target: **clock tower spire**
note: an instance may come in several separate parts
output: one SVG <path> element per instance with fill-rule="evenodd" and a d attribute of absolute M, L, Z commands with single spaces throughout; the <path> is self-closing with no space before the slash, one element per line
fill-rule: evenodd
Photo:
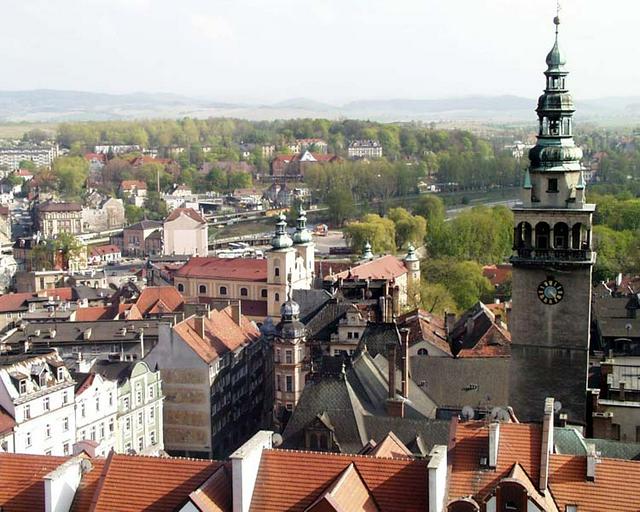
<path fill-rule="evenodd" d="M 585 421 L 588 354 L 590 335 L 591 280 L 595 254 L 592 250 L 592 217 L 596 205 L 586 203 L 581 149 L 575 145 L 573 137 L 573 116 L 575 108 L 567 86 L 566 59 L 559 46 L 560 17 L 555 16 L 555 43 L 546 58 L 545 88 L 537 103 L 538 126 L 537 143 L 529 152 L 529 163 L 522 189 L 522 202 L 513 208 L 515 221 L 512 263 L 513 267 L 513 305 L 510 329 L 512 334 L 512 356 L 510 378 L 511 401 L 520 420 L 536 420 L 546 397 L 554 396 L 562 405 L 564 411 L 574 420 Z"/>

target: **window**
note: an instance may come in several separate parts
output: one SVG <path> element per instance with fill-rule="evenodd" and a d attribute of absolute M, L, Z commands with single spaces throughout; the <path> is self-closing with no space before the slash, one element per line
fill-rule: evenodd
<path fill-rule="evenodd" d="M 428 352 L 427 349 L 423 348 L 420 348 L 417 353 L 419 355 L 424 356 L 428 356 Z"/>
<path fill-rule="evenodd" d="M 148 391 L 149 399 L 154 399 L 155 397 L 155 390 L 153 385 L 151 385 L 150 387 L 149 385 Z"/>
<path fill-rule="evenodd" d="M 347 335 L 347 339 L 351 339 L 353 338 L 353 334 L 352 332 L 348 332 Z"/>
<path fill-rule="evenodd" d="M 124 397 L 123 400 L 123 408 L 125 411 L 129 409 L 129 397 Z"/>
<path fill-rule="evenodd" d="M 63 405 L 67 405 L 68 403 L 68 395 L 67 391 L 64 391 L 62 397 L 62 401 Z"/>
<path fill-rule="evenodd" d="M 141 452 L 144 448 L 144 439 L 143 437 L 139 437 L 138 440 L 138 451 Z"/>
<path fill-rule="evenodd" d="M 45 411 L 49 411 L 50 409 L 50 399 L 49 397 L 45 397 L 43 400 L 43 410 Z"/>
<path fill-rule="evenodd" d="M 183 291 L 184 293 L 184 285 L 181 283 L 180 282 L 177 286 L 178 291 L 182 293 Z"/>
<path fill-rule="evenodd" d="M 578 512 L 578 506 L 576 505 L 566 505 L 565 508 L 565 512 Z"/>
<path fill-rule="evenodd" d="M 69 455 L 70 451 L 69 443 L 64 443 L 63 446 L 63 455 Z"/>
<path fill-rule="evenodd" d="M 358 339 L 359 337 L 359 332 L 354 332 L 353 335 L 354 339 Z"/>
<path fill-rule="evenodd" d="M 86 417 L 86 411 L 85 404 L 86 403 L 82 402 L 80 408 L 81 413 L 81 417 L 84 418 Z"/>
<path fill-rule="evenodd" d="M 149 410 L 149 418 L 152 422 L 155 418 L 155 408 L 153 407 L 152 406 Z"/>
<path fill-rule="evenodd" d="M 226 286 L 221 286 L 220 289 L 220 295 L 227 295 L 227 290 Z"/>
<path fill-rule="evenodd" d="M 286 407 L 287 411 L 291 411 L 293 410 L 293 406 L 292 403 L 286 403 Z"/>
<path fill-rule="evenodd" d="M 70 418 L 67 417 L 63 418 L 63 431 L 65 431 L 65 432 L 69 430 L 69 419 Z"/>
<path fill-rule="evenodd" d="M 125 445 L 125 452 L 130 452 L 131 450 L 131 443 L 129 442 L 128 441 Z"/>
<path fill-rule="evenodd" d="M 23 409 L 24 419 L 27 420 L 31 418 L 31 416 L 30 405 L 25 405 Z"/>
<path fill-rule="evenodd" d="M 46 438 L 50 438 L 51 436 L 51 428 L 50 424 L 46 424 L 45 429 L 45 434 Z"/>
<path fill-rule="evenodd" d="M 281 386 L 281 376 L 280 374 L 276 374 L 276 390 L 278 391 L 282 391 Z"/>
<path fill-rule="evenodd" d="M 275 297 L 274 298 L 275 302 L 279 302 L 280 301 L 279 294 L 280 293 L 275 293 Z"/>
<path fill-rule="evenodd" d="M 114 432 L 114 427 L 115 425 L 114 420 L 113 418 L 109 420 L 109 432 L 112 433 Z"/>
<path fill-rule="evenodd" d="M 96 439 L 96 427 L 94 426 L 92 426 L 90 430 L 90 439 L 91 441 L 95 441 Z"/>
<path fill-rule="evenodd" d="M 27 381 L 25 380 L 20 380 L 19 385 L 19 390 L 20 394 L 23 394 L 27 392 Z"/>
<path fill-rule="evenodd" d="M 50 449 L 45 451 L 45 456 L 51 456 L 52 454 L 52 450 Z"/>
<path fill-rule="evenodd" d="M 143 416 L 143 412 L 141 410 L 138 414 L 138 428 L 142 428 L 144 420 Z"/>
<path fill-rule="evenodd" d="M 240 290 L 240 294 L 243 298 L 244 297 L 248 296 L 248 289 L 244 287 L 243 286 Z"/>
<path fill-rule="evenodd" d="M 45 387 L 46 385 L 46 378 L 47 376 L 45 371 L 44 371 L 40 374 L 39 379 L 39 386 L 41 387 Z"/>
<path fill-rule="evenodd" d="M 30 447 L 32 444 L 32 440 L 30 431 L 25 434 L 25 446 Z"/>
<path fill-rule="evenodd" d="M 288 375 L 287 377 L 286 375 L 286 391 L 288 392 L 292 392 L 293 390 L 293 377 Z"/>
<path fill-rule="evenodd" d="M 268 290 L 266 289 L 262 289 L 261 292 L 261 297 L 263 298 L 267 298 L 268 296 Z"/>
<path fill-rule="evenodd" d="M 280 275 L 280 271 L 279 267 L 275 267 L 274 269 L 274 273 L 275 277 L 279 277 Z"/>
<path fill-rule="evenodd" d="M 110 392 L 108 396 L 108 400 L 109 406 L 113 406 L 113 392 Z"/>
<path fill-rule="evenodd" d="M 558 179 L 556 178 L 549 178 L 548 181 L 548 188 L 547 192 L 551 193 L 555 193 L 558 192 Z"/>
<path fill-rule="evenodd" d="M 141 389 L 137 389 L 136 392 L 136 405 L 140 405 L 142 402 L 142 391 Z"/>
<path fill-rule="evenodd" d="M 276 351 L 275 361 L 276 363 L 280 363 L 281 356 L 281 352 L 279 348 L 277 348 Z"/>
<path fill-rule="evenodd" d="M 125 419 L 125 423 L 124 427 L 125 431 L 130 431 L 131 429 L 131 421 L 130 417 L 128 417 Z"/>
<path fill-rule="evenodd" d="M 199 285 L 199 293 L 202 294 L 206 294 L 207 292 L 207 286 L 205 285 Z"/>
<path fill-rule="evenodd" d="M 101 423 L 99 427 L 99 433 L 100 439 L 104 439 L 105 437 L 105 428 L 104 423 Z"/>
<path fill-rule="evenodd" d="M 64 369 L 63 367 L 59 367 L 58 369 L 57 367 L 57 379 L 59 380 L 63 380 L 64 378 Z"/>
<path fill-rule="evenodd" d="M 293 355 L 292 350 L 285 350 L 285 363 L 290 364 L 294 363 L 293 362 Z"/>
<path fill-rule="evenodd" d="M 150 434 L 150 443 L 151 445 L 155 445 L 156 443 L 156 436 L 155 431 L 151 431 Z"/>
<path fill-rule="evenodd" d="M 99 412 L 100 410 L 100 399 L 98 395 L 95 400 L 95 408 L 96 412 Z"/>

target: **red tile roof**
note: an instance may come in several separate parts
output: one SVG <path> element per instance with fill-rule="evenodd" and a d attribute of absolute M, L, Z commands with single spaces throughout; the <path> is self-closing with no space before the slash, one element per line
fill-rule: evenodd
<path fill-rule="evenodd" d="M 165 222 L 169 222 L 177 219 L 183 215 L 187 216 L 196 221 L 205 225 L 208 222 L 201 215 L 201 214 L 192 208 L 175 208 L 168 216 L 165 220 Z"/>
<path fill-rule="evenodd" d="M 586 457 L 552 454 L 550 459 L 549 488 L 558 505 L 560 511 L 564 511 L 567 505 L 577 505 L 577 511 L 584 511 L 630 512 L 640 510 L 640 461 L 632 461 L 602 458 L 596 466 L 595 480 L 591 482 L 586 480 Z"/>
<path fill-rule="evenodd" d="M 189 346 L 200 358 L 209 363 L 228 352 L 256 340 L 260 337 L 260 332 L 255 324 L 242 315 L 240 325 L 236 324 L 231 315 L 231 306 L 221 311 L 212 310 L 208 318 L 204 317 L 204 338 L 198 331 L 196 327 L 196 317 L 193 316 L 175 325 L 173 329 Z"/>
<path fill-rule="evenodd" d="M 176 288 L 172 286 L 151 286 L 145 288 L 141 293 L 136 302 L 135 306 L 142 316 L 149 314 L 157 314 L 173 312 L 177 311 L 184 303 L 184 298 Z"/>
<path fill-rule="evenodd" d="M 34 175 L 33 172 L 26 169 L 20 169 L 15 172 L 16 177 L 17 176 L 22 177 L 31 177 L 31 179 Z"/>
<path fill-rule="evenodd" d="M 49 200 L 43 203 L 42 203 L 37 206 L 38 211 L 43 212 L 57 212 L 78 211 L 82 211 L 82 205 L 78 203 L 72 202 L 56 202 Z"/>
<path fill-rule="evenodd" d="M 41 478 L 66 461 L 66 457 L 43 456 L 0 453 L 0 507 L 7 512 L 32 512 L 45 510 L 44 495 L 44 485 Z"/>
<path fill-rule="evenodd" d="M 143 190 L 147 190 L 147 186 L 145 182 L 138 180 L 123 180 L 121 183 L 121 189 L 124 190 L 129 191 L 135 189 Z"/>
<path fill-rule="evenodd" d="M 427 462 L 423 460 L 399 459 L 384 459 L 366 456 L 292 451 L 286 450 L 265 450 L 262 455 L 250 510 L 264 512 L 303 511 L 325 492 L 352 463 L 382 511 L 422 512 L 428 509 L 428 481 Z"/>
<path fill-rule="evenodd" d="M 145 511 L 172 512 L 186 501 L 190 493 L 206 481 L 221 464 L 218 461 L 118 455 L 111 452 L 104 467 L 93 498 L 91 512 L 141 512 Z"/>
<path fill-rule="evenodd" d="M 25 293 L 12 293 L 8 294 L 0 295 L 0 313 L 6 313 L 18 311 L 27 309 L 25 302 L 29 298 L 35 297 L 33 293 L 23 292 Z"/>
<path fill-rule="evenodd" d="M 13 417 L 0 405 L 0 434 L 3 434 L 12 430 L 16 423 Z"/>
<path fill-rule="evenodd" d="M 368 262 L 364 263 L 335 275 L 336 277 L 346 279 L 375 279 L 392 280 L 401 276 L 407 273 L 407 269 L 402 261 L 393 255 L 386 255 Z"/>
<path fill-rule="evenodd" d="M 4 205 L 0 205 L 0 216 L 7 217 L 9 216 L 10 212 L 10 210 L 8 206 Z"/>
<path fill-rule="evenodd" d="M 117 246 L 112 244 L 108 244 L 110 245 L 96 246 L 91 248 L 90 256 L 102 256 L 108 254 L 116 254 L 121 252 L 121 249 Z"/>
<path fill-rule="evenodd" d="M 444 319 L 421 309 L 418 309 L 404 314 L 398 317 L 398 326 L 409 328 L 409 341 L 411 346 L 424 340 L 430 343 L 447 354 L 452 355 L 450 347 L 446 339 L 446 334 L 444 324 Z"/>
<path fill-rule="evenodd" d="M 70 509 L 70 512 L 87 512 L 90 510 L 92 502 L 106 462 L 104 459 L 97 459 L 91 459 L 92 470 L 83 474 Z"/>
<path fill-rule="evenodd" d="M 73 300 L 73 288 L 69 287 L 61 287 L 57 288 L 51 288 L 39 291 L 37 296 L 46 297 L 58 297 L 60 300 L 69 301 Z"/>
<path fill-rule="evenodd" d="M 267 281 L 267 259 L 261 259 L 237 258 L 231 259 L 227 258 L 205 257 L 192 257 L 186 264 L 175 273 L 175 277 L 215 279 L 243 281 Z"/>
<path fill-rule="evenodd" d="M 487 265 L 482 268 L 483 276 L 487 278 L 491 283 L 494 287 L 503 285 L 511 278 L 512 272 L 512 266 L 509 264 L 502 264 L 498 265 Z"/>
<path fill-rule="evenodd" d="M 222 464 L 211 476 L 208 480 L 204 482 L 201 486 L 189 495 L 190 500 L 203 512 L 230 512 L 232 509 L 232 495 L 231 468 Z"/>
<path fill-rule="evenodd" d="M 489 427 L 485 421 L 471 421 L 457 424 L 452 442 L 453 446 L 449 453 L 451 458 L 451 472 L 449 480 L 449 499 L 471 496 L 482 499 L 493 490 L 499 481 L 507 476 L 515 463 L 519 463 L 535 484 L 539 481 L 539 475 L 541 444 L 541 425 L 510 423 L 500 423 L 499 449 L 496 469 L 490 471 L 479 466 L 480 456 L 487 456 L 489 448 Z"/>
<path fill-rule="evenodd" d="M 111 306 L 98 306 L 92 307 L 77 308 L 75 314 L 75 321 L 94 321 L 106 319 L 113 319 L 115 315 L 113 314 L 113 310 Z"/>
<path fill-rule="evenodd" d="M 87 161 L 96 160 L 106 163 L 107 157 L 107 155 L 103 153 L 93 153 L 89 152 L 84 154 L 84 157 Z"/>

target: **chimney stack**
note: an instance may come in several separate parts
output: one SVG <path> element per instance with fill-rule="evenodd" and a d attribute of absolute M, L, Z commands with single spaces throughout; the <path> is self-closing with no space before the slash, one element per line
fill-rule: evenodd
<path fill-rule="evenodd" d="M 409 398 L 409 340 L 410 330 L 407 328 L 402 328 L 400 332 L 402 343 L 402 396 L 407 399 Z"/>
<path fill-rule="evenodd" d="M 231 315 L 234 322 L 239 326 L 241 325 L 241 304 L 240 300 L 239 300 L 232 302 L 230 306 L 231 308 Z"/>
<path fill-rule="evenodd" d="M 445 312 L 445 332 L 447 340 L 448 342 L 452 341 L 450 339 L 453 329 L 455 325 L 456 318 L 455 313 Z"/>
<path fill-rule="evenodd" d="M 490 468 L 495 469 L 497 466 L 497 462 L 499 450 L 499 444 L 500 422 L 494 422 L 489 425 L 489 459 L 488 464 Z"/>
<path fill-rule="evenodd" d="M 201 315 L 196 315 L 194 319 L 194 326 L 197 333 L 200 337 L 204 339 L 205 335 L 205 317 Z"/>
<path fill-rule="evenodd" d="M 539 490 L 544 493 L 547 489 L 549 474 L 549 459 L 554 447 L 553 435 L 554 431 L 554 398 L 546 398 L 545 400 L 542 430 L 540 465 Z"/>
<path fill-rule="evenodd" d="M 595 445 L 591 444 L 587 444 L 587 470 L 586 479 L 591 482 L 595 481 L 596 477 L 596 466 L 600 461 L 597 454 Z"/>
<path fill-rule="evenodd" d="M 391 342 L 387 344 L 388 372 L 388 399 L 395 399 L 396 395 L 396 342 Z"/>

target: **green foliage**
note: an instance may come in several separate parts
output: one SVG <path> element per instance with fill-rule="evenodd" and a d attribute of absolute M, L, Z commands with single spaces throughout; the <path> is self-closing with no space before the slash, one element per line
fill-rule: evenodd
<path fill-rule="evenodd" d="M 75 196 L 79 196 L 86 182 L 88 175 L 88 164 L 85 158 L 69 156 L 57 158 L 53 163 L 52 170 L 57 180 L 59 191 L 66 195 Z"/>
<path fill-rule="evenodd" d="M 355 212 L 355 207 L 353 198 L 348 189 L 336 186 L 332 186 L 329 190 L 329 192 L 325 201 L 329 211 L 329 218 L 331 223 L 340 227 L 345 221 L 353 216 Z"/>
<path fill-rule="evenodd" d="M 593 230 L 594 249 L 597 253 L 597 257 L 593 275 L 594 281 L 598 281 L 609 280 L 615 277 L 619 272 L 632 274 L 636 275 L 640 268 L 640 243 L 639 232 L 630 230 L 618 231 L 606 226 L 595 226 Z"/>
<path fill-rule="evenodd" d="M 162 220 L 166 217 L 168 213 L 167 206 L 164 200 L 157 192 L 153 191 L 149 191 L 146 198 L 145 203 L 145 211 L 149 219 L 154 220 Z"/>
<path fill-rule="evenodd" d="M 128 224 L 132 224 L 143 220 L 144 216 L 144 209 L 133 205 L 125 205 L 125 216 Z"/>
<path fill-rule="evenodd" d="M 455 313 L 459 310 L 455 300 L 447 286 L 439 283 L 431 283 L 423 281 L 416 285 L 409 286 L 408 295 L 408 300 L 407 309 L 408 311 L 420 308 L 436 315 L 441 316 L 446 312 L 451 312 Z"/>
<path fill-rule="evenodd" d="M 422 262 L 421 273 L 430 285 L 437 284 L 446 288 L 451 295 L 460 311 L 466 310 L 472 306 L 479 300 L 488 301 L 492 299 L 493 288 L 490 282 L 482 273 L 482 266 L 474 261 L 459 261 L 449 258 L 444 259 L 430 259 Z"/>
<path fill-rule="evenodd" d="M 376 214 L 368 214 L 363 217 L 361 221 L 349 223 L 344 229 L 344 235 L 348 243 L 356 253 L 361 253 L 366 242 L 370 243 L 374 253 L 384 253 L 395 252 L 395 224 L 389 219 L 383 218 Z"/>
<path fill-rule="evenodd" d="M 463 212 L 449 222 L 444 223 L 439 230 L 427 238 L 427 248 L 430 255 L 436 258 L 451 257 L 457 260 L 473 260 L 482 263 L 495 263 L 504 261 L 512 252 L 513 222 L 513 214 L 509 209 L 503 206 L 497 206 L 492 208 L 484 207 L 475 207 L 470 210 Z"/>
<path fill-rule="evenodd" d="M 411 215 L 405 208 L 393 208 L 388 211 L 387 217 L 392 220 L 395 226 L 395 242 L 398 249 L 406 247 L 410 243 L 414 245 L 421 245 L 425 237 L 427 223 L 425 218 L 417 215 Z"/>
<path fill-rule="evenodd" d="M 30 170 L 31 171 L 35 171 L 37 167 L 36 166 L 34 162 L 30 160 L 21 160 L 19 163 L 19 168 L 22 169 Z"/>
<path fill-rule="evenodd" d="M 252 178 L 250 173 L 244 172 L 229 172 L 227 176 L 227 190 L 231 191 L 235 189 L 242 188 L 249 188 L 252 184 Z"/>
<path fill-rule="evenodd" d="M 439 226 L 445 221 L 445 205 L 441 198 L 435 195 L 429 194 L 420 197 L 415 204 L 412 212 L 425 218 L 430 229 L 435 225 Z"/>

